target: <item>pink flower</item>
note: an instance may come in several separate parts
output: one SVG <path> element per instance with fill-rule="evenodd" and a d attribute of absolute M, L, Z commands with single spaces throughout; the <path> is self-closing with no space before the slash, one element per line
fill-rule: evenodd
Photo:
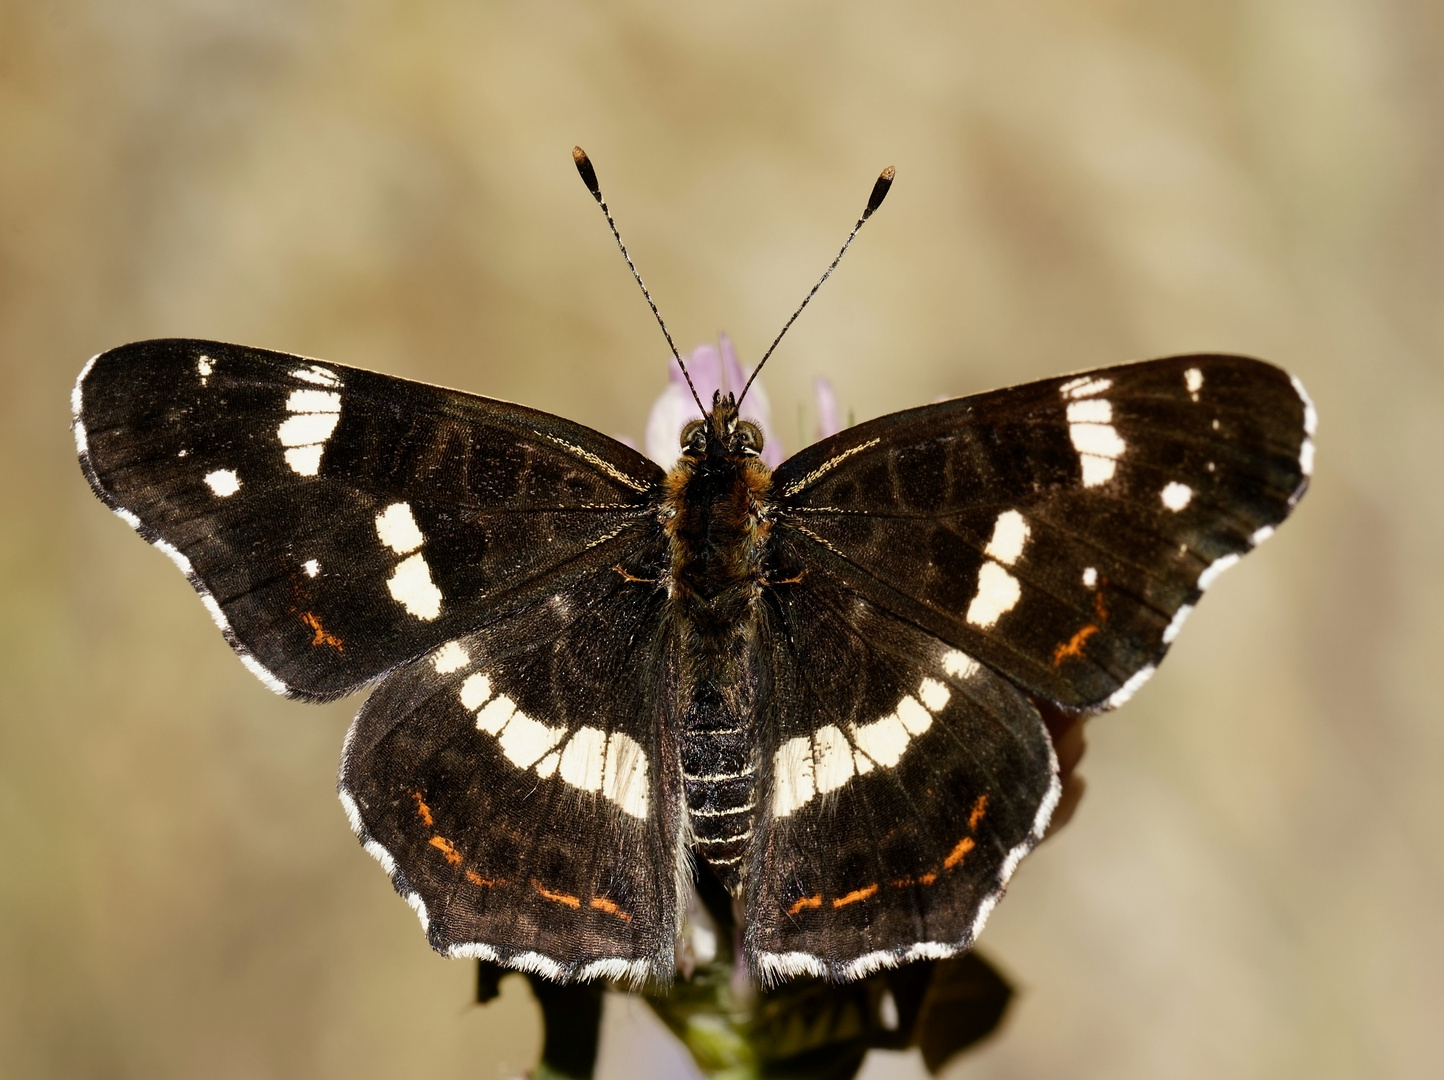
<path fill-rule="evenodd" d="M 650 409 L 645 436 L 646 454 L 665 468 L 670 469 L 681 455 L 680 434 L 686 423 L 701 416 L 676 361 L 669 362 L 669 384 Z M 701 345 L 695 348 L 687 360 L 687 367 L 700 399 L 710 408 L 714 392 L 740 394 L 750 373 L 739 364 L 729 336 L 722 334 L 717 345 Z M 783 448 L 778 433 L 771 428 L 771 413 L 767 395 L 760 381 L 753 384 L 742 404 L 741 417 L 759 425 L 765 435 L 761 458 L 771 469 L 783 461 Z"/>

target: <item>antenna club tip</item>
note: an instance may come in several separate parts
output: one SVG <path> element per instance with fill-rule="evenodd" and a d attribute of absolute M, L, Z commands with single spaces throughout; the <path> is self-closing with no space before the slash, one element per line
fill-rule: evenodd
<path fill-rule="evenodd" d="M 880 207 L 886 196 L 894 179 L 896 171 L 894 166 L 888 165 L 880 174 L 871 192 L 863 215 L 863 219 L 867 218 Z"/>
<path fill-rule="evenodd" d="M 594 168 L 588 156 L 580 146 L 574 146 L 572 153 L 574 163 L 585 185 L 596 200 L 601 203 L 601 196 L 599 182 Z"/>

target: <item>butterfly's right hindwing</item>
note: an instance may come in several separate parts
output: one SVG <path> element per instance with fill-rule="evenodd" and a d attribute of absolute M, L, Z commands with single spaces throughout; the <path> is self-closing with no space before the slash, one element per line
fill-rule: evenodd
<path fill-rule="evenodd" d="M 659 721 L 665 594 L 638 586 L 610 567 L 486 629 L 462 636 L 385 679 L 357 715 L 342 761 L 341 793 L 356 832 L 420 915 L 433 948 L 452 956 L 474 956 L 560 978 L 670 979 L 676 929 L 676 874 L 679 840 L 677 750 Z M 636 553 L 622 568 L 634 577 L 658 576 L 661 547 Z"/>

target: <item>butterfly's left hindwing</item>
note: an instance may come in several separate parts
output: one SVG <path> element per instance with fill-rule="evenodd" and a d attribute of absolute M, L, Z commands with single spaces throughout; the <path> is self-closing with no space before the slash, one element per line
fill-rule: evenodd
<path fill-rule="evenodd" d="M 761 791 L 747 893 L 748 942 L 753 965 L 767 982 L 806 973 L 848 980 L 913 959 L 945 957 L 970 947 L 1021 858 L 1041 839 L 1060 792 L 1056 761 L 1041 716 L 1019 689 L 964 653 L 867 602 L 845 586 L 818 574 L 799 575 L 806 554 L 788 550 L 785 540 L 774 564 L 802 580 L 775 588 L 764 620 Z"/>
<path fill-rule="evenodd" d="M 453 956 L 475 956 L 559 978 L 670 979 L 676 928 L 676 870 L 679 854 L 677 749 L 659 721 L 663 631 L 663 593 L 638 587 L 610 567 L 527 609 L 454 641 L 386 678 L 360 710 L 343 754 L 341 792 L 354 828 L 420 916 L 433 948 Z M 623 569 L 634 577 L 657 576 L 663 560 L 659 544 L 628 559 Z"/>
<path fill-rule="evenodd" d="M 300 357 L 205 341 L 161 340 L 124 346 L 98 356 L 79 377 L 73 403 L 81 463 L 96 493 L 144 536 L 178 562 L 248 666 L 273 689 L 309 699 L 338 696 L 423 653 L 655 540 L 660 533 L 649 503 L 662 471 L 640 454 L 586 427 L 519 406 Z"/>

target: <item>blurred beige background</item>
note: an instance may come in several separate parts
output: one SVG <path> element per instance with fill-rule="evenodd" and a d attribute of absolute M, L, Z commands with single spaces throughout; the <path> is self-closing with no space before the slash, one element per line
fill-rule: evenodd
<path fill-rule="evenodd" d="M 752 362 L 835 250 L 881 165 L 899 168 L 892 196 L 768 368 L 775 432 L 793 450 L 811 425 L 810 380 L 823 373 L 858 417 L 1072 369 L 1194 349 L 1245 351 L 1285 364 L 1307 381 L 1322 414 L 1316 484 L 1291 523 L 1212 590 L 1159 675 L 1127 708 L 1090 725 L 1089 794 L 1074 824 L 1025 864 L 983 943 L 1023 990 L 1004 1033 L 950 1072 L 956 1078 L 1436 1077 L 1444 1074 L 1444 805 L 1440 662 L 1444 654 L 1444 8 L 1435 0 L 975 0 L 965 3 L 482 3 L 309 0 L 0 0 L 0 868 L 0 1073 L 7 1077 L 504 1077 L 532 1062 L 540 1029 L 518 980 L 488 1009 L 469 1008 L 473 967 L 431 955 L 409 911 L 351 837 L 332 790 L 339 743 L 356 701 L 313 709 L 272 697 L 234 660 L 181 576 L 91 497 L 74 462 L 66 398 L 87 356 L 135 338 L 188 334 L 280 348 L 506 397 L 635 437 L 664 378 L 665 348 L 568 156 L 574 142 L 589 149 L 636 258 L 684 348 L 729 331 Z M 603 1068 L 609 1077 L 682 1075 L 680 1058 L 635 1005 L 610 1007 Z M 922 1076 L 916 1058 L 889 1054 L 868 1064 L 869 1078 Z"/>

